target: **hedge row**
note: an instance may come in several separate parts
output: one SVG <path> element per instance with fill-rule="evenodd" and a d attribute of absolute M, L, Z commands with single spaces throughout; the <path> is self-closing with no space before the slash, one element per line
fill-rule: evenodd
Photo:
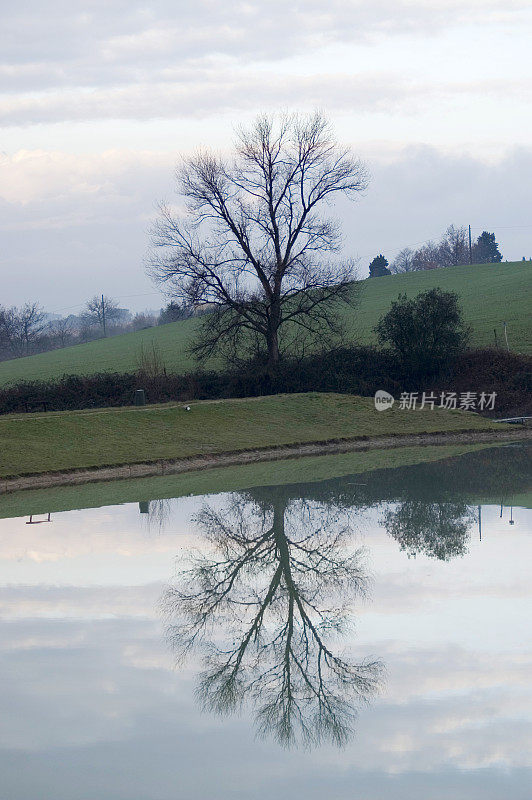
<path fill-rule="evenodd" d="M 251 366 L 244 370 L 222 372 L 198 371 L 180 375 L 125 373 L 102 373 L 85 376 L 64 375 L 60 380 L 23 382 L 0 389 L 0 413 L 77 409 L 128 405 L 133 403 L 135 389 L 144 388 L 149 403 L 263 395 L 282 392 L 331 391 L 370 396 L 378 389 L 385 389 L 398 398 L 400 391 L 449 391 L 498 392 L 494 416 L 505 416 L 529 413 L 532 384 L 532 359 L 498 350 L 468 350 L 447 372 L 422 384 L 401 374 L 396 363 L 389 353 L 369 347 L 351 347 L 283 363 L 274 376 L 266 374 L 262 368 Z"/>

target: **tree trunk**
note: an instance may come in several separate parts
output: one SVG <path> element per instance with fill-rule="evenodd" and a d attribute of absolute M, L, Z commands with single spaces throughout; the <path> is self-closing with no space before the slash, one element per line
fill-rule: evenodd
<path fill-rule="evenodd" d="M 279 362 L 280 358 L 278 338 L 278 334 L 277 330 L 276 330 L 269 333 L 268 338 L 268 360 L 267 364 L 268 370 L 271 372 L 275 370 Z"/>
<path fill-rule="evenodd" d="M 268 361 L 267 365 L 270 375 L 277 367 L 280 359 L 279 342 L 278 336 L 281 311 L 279 299 L 275 299 L 272 303 L 270 311 L 270 316 L 267 336 L 268 356 Z"/>

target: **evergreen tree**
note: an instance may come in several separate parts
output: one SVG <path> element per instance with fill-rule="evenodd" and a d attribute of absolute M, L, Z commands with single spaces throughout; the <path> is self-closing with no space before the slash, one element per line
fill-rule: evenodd
<path fill-rule="evenodd" d="M 158 324 L 160 325 L 188 318 L 192 315 L 192 311 L 190 308 L 175 301 L 170 301 L 165 308 L 161 310 L 158 320 Z"/>
<path fill-rule="evenodd" d="M 472 254 L 474 263 L 498 263 L 502 261 L 502 255 L 498 248 L 498 244 L 495 239 L 495 234 L 484 231 L 478 238 L 473 248 L 473 252 Z"/>
<path fill-rule="evenodd" d="M 369 277 L 378 277 L 387 275 L 391 275 L 391 271 L 388 267 L 388 261 L 381 253 L 379 256 L 375 257 L 372 261 L 369 266 Z"/>

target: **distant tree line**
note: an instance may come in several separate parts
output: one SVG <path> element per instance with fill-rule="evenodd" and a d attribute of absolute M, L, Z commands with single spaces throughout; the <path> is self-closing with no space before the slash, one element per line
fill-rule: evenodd
<path fill-rule="evenodd" d="M 468 350 L 470 330 L 464 322 L 457 294 L 435 288 L 411 298 L 400 296 L 383 315 L 374 329 L 379 346 L 344 345 L 336 349 L 324 348 L 306 355 L 283 360 L 273 376 L 260 362 L 250 362 L 244 367 L 236 363 L 219 372 L 200 369 L 184 374 L 173 374 L 167 371 L 163 356 L 156 343 L 141 343 L 135 371 L 126 374 L 64 375 L 60 380 L 22 382 L 0 390 L 0 413 L 40 410 L 44 406 L 54 410 L 131 404 L 135 388 L 143 387 L 150 403 L 226 397 L 245 397 L 284 392 L 331 391 L 370 396 L 381 388 L 398 398 L 403 391 L 455 392 L 496 393 L 498 410 L 486 409 L 502 416 L 519 415 L 529 408 L 531 358 L 499 350 Z"/>
<path fill-rule="evenodd" d="M 416 250 L 408 247 L 401 250 L 391 264 L 382 254 L 373 259 L 369 268 L 371 278 L 380 276 L 469 264 L 470 260 L 468 231 L 465 226 L 457 227 L 451 224 L 445 232 L 439 242 L 429 241 Z M 502 256 L 494 233 L 484 231 L 471 246 L 471 264 L 498 263 L 502 261 Z"/>
<path fill-rule="evenodd" d="M 203 313 L 209 309 L 193 309 L 171 300 L 157 315 L 149 311 L 139 312 L 133 315 L 128 309 L 119 307 L 113 299 L 104 295 L 96 295 L 88 301 L 80 314 L 61 317 L 48 314 L 38 302 L 28 302 L 19 307 L 14 306 L 8 308 L 0 305 L 0 361 L 32 355 L 94 340 L 140 330 L 180 320 Z"/>

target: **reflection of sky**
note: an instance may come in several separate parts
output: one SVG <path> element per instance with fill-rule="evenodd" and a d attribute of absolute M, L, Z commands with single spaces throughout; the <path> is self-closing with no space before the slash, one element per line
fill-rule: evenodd
<path fill-rule="evenodd" d="M 409 559 L 380 526 L 383 509 L 368 511 L 359 522 L 357 537 L 366 547 L 366 565 L 373 579 L 370 597 L 357 609 L 356 632 L 351 649 L 357 656 L 374 655 L 387 665 L 387 682 L 378 699 L 361 711 L 356 739 L 342 752 L 326 747 L 312 753 L 279 750 L 273 743 L 253 741 L 249 717 L 222 719 L 199 713 L 194 701 L 194 662 L 175 672 L 156 607 L 164 585 L 174 574 L 176 560 L 186 547 L 202 543 L 190 519 L 201 501 L 190 497 L 174 502 L 165 528 L 149 527 L 135 504 L 53 515 L 53 523 L 28 527 L 23 519 L 0 521 L 1 607 L 0 743 L 3 749 L 0 762 L 6 800 L 84 800 L 126 798 L 130 800 L 188 800 L 283 797 L 349 800 L 475 798 L 526 800 L 532 775 L 532 707 L 529 683 L 532 659 L 528 630 L 532 606 L 532 590 L 528 576 L 532 553 L 532 512 L 514 509 L 515 526 L 508 526 L 509 511 L 492 506 L 482 508 L 482 543 L 473 527 L 467 555 L 445 563 L 421 555 Z"/>

